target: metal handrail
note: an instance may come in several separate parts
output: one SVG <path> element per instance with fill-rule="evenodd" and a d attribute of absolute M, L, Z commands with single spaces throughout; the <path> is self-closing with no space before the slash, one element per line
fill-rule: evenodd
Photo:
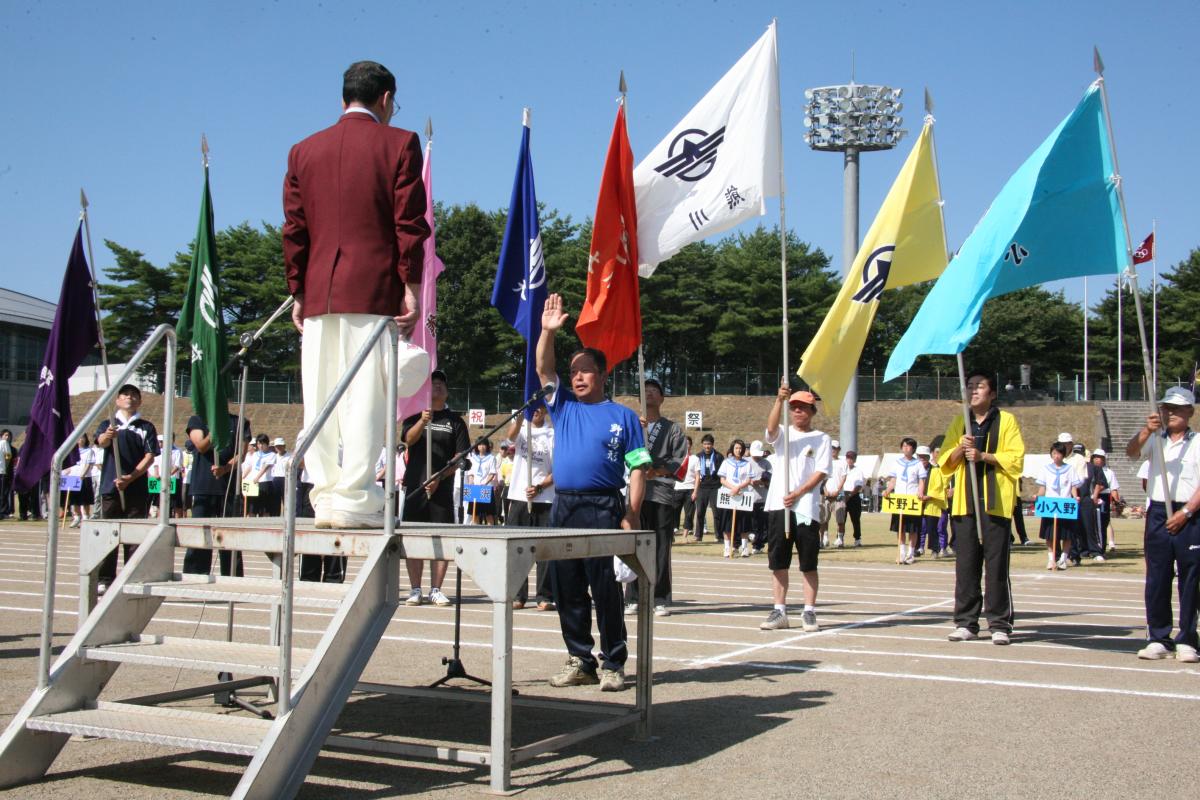
<path fill-rule="evenodd" d="M 166 353 L 164 407 L 164 441 L 168 440 L 172 427 L 174 404 L 173 390 L 177 352 L 177 340 L 174 328 L 167 323 L 158 326 L 130 359 L 119 376 L 84 416 L 53 456 L 50 473 L 49 496 L 49 524 L 46 555 L 42 629 L 39 656 L 38 689 L 48 688 L 52 642 L 59 525 L 60 483 L 63 461 L 75 448 L 80 438 L 92 425 L 160 341 L 166 338 Z M 170 509 L 170 480 L 161 480 L 160 484 L 159 517 L 160 524 L 168 524 Z M 114 438 L 113 447 L 119 446 Z"/>
<path fill-rule="evenodd" d="M 381 336 L 387 331 L 390 338 L 386 382 L 386 403 L 388 423 L 385 427 L 385 475 L 384 536 L 391 537 L 395 529 L 395 459 L 396 437 L 395 413 L 397 402 L 398 356 L 399 334 L 397 325 L 391 317 L 379 320 L 315 418 L 305 426 L 303 438 L 298 441 L 286 474 L 284 514 L 284 536 L 282 562 L 282 593 L 279 626 L 279 641 L 280 653 L 278 687 L 278 716 L 283 717 L 291 708 L 292 625 L 294 598 L 294 571 L 297 488 L 301 463 L 317 433 L 327 421 Z"/>

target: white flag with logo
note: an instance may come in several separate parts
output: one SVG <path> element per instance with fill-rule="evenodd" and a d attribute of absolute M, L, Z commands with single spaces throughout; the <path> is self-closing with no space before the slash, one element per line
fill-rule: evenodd
<path fill-rule="evenodd" d="M 774 21 L 761 38 L 635 169 L 634 176 L 638 222 L 639 275 L 649 277 L 658 265 L 691 243 L 726 230 L 751 217 L 765 214 L 765 197 L 779 196 L 781 141 L 776 27 Z"/>

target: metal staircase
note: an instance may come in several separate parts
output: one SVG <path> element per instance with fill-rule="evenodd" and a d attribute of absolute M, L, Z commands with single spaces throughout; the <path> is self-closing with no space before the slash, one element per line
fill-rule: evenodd
<path fill-rule="evenodd" d="M 255 549 L 266 552 L 276 565 L 276 580 L 184 575 L 172 572 L 183 527 L 194 532 L 220 520 L 169 520 L 169 485 L 164 480 L 159 517 L 103 597 L 82 620 L 75 635 L 51 667 L 50 660 L 58 538 L 58 492 L 53 490 L 47 548 L 43 627 L 37 688 L 0 737 L 0 786 L 10 786 L 41 778 L 73 734 L 253 756 L 233 796 L 240 798 L 289 798 L 298 790 L 399 603 L 400 544 L 391 518 L 383 531 L 320 531 L 309 525 L 297 532 L 295 498 L 299 466 L 311 437 L 298 445 L 287 479 L 286 515 L 275 530 L 249 532 Z M 99 695 L 122 664 L 234 674 L 273 684 L 278 705 L 274 720 L 162 707 L 155 704 L 247 682 L 241 681 L 118 702 L 99 701 Z M 143 635 L 166 598 L 264 604 L 275 610 L 272 643 L 218 642 Z M 81 420 L 74 435 L 54 455 L 50 485 L 57 485 L 63 461 L 83 431 L 90 430 L 117 392 L 160 342 L 166 344 L 166 386 L 173 386 L 177 346 L 173 329 L 165 324 L 154 331 L 130 361 L 125 372 Z M 342 551 L 366 557 L 352 586 L 300 583 L 294 580 L 294 556 L 299 553 L 330 554 Z M 392 320 L 381 320 L 310 428 L 313 434 L 324 424 L 372 347 L 386 334 L 389 338 L 387 408 L 396 408 L 397 331 Z M 310 650 L 291 648 L 293 605 L 337 609 L 318 644 Z M 81 546 L 81 574 L 99 563 L 98 557 L 115 547 L 120 523 L 87 522 L 82 532 L 84 542 L 94 539 L 87 560 Z M 172 430 L 173 402 L 169 391 L 164 399 L 164 431 Z M 385 486 L 394 492 L 394 460 L 388 459 Z M 395 425 L 387 426 L 387 452 L 395 450 Z M 83 577 L 84 588 L 95 588 L 94 575 Z"/>

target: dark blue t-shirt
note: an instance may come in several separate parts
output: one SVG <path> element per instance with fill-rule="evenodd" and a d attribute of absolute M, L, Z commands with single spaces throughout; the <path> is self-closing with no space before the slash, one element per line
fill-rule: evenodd
<path fill-rule="evenodd" d="M 568 388 L 560 384 L 548 399 L 547 407 L 555 430 L 554 463 L 554 481 L 556 489 L 566 491 L 619 490 L 624 486 L 625 454 L 645 447 L 642 427 L 635 412 L 608 399 L 595 403 L 584 403 L 577 400 Z"/>

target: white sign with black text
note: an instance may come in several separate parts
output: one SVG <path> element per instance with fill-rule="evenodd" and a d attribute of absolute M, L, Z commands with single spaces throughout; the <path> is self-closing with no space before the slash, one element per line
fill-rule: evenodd
<path fill-rule="evenodd" d="M 717 507 L 725 509 L 735 509 L 739 511 L 752 511 L 756 497 L 756 493 L 748 487 L 739 494 L 735 496 L 726 488 L 723 487 L 718 490 L 717 501 Z"/>
<path fill-rule="evenodd" d="M 685 427 L 689 429 L 703 429 L 703 412 L 699 411 L 685 411 Z"/>

